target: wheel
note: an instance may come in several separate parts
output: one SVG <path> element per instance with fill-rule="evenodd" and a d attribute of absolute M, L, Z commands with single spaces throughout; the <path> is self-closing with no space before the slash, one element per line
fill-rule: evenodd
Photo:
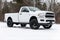
<path fill-rule="evenodd" d="M 7 26 L 9 27 L 13 27 L 13 23 L 12 19 L 9 18 L 7 21 Z"/>
<path fill-rule="evenodd" d="M 46 29 L 50 29 L 52 25 L 53 24 L 46 24 L 48 25 L 44 25 L 42 26 Z"/>
<path fill-rule="evenodd" d="M 26 24 L 21 24 L 21 27 L 26 27 Z"/>
<path fill-rule="evenodd" d="M 30 25 L 31 29 L 39 29 L 39 25 L 36 19 L 32 19 L 30 22 Z"/>

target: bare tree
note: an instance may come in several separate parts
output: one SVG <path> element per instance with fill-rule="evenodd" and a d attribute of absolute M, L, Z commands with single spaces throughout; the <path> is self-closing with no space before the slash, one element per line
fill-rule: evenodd
<path fill-rule="evenodd" d="M 2 4 L 2 0 L 0 0 L 0 9 L 1 11 Z"/>
<path fill-rule="evenodd" d="M 56 5 L 56 0 L 48 0 L 49 5 L 50 5 L 48 10 L 54 11 L 55 3 Z"/>

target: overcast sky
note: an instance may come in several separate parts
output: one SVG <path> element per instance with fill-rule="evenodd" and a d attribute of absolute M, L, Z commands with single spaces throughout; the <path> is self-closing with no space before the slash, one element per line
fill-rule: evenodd
<path fill-rule="evenodd" d="M 13 0 L 7 0 L 9 2 Z"/>
<path fill-rule="evenodd" d="M 13 1 L 11 0 L 7 0 L 7 2 Z M 4 2 L 6 0 L 1 0 Z"/>
<path fill-rule="evenodd" d="M 56 1 L 59 2 L 60 2 L 60 0 Z"/>
<path fill-rule="evenodd" d="M 60 0 L 57 0 L 55 1 L 60 3 Z M 48 0 L 44 0 L 46 2 Z M 42 1 L 43 1 L 43 0 L 42 0 Z"/>

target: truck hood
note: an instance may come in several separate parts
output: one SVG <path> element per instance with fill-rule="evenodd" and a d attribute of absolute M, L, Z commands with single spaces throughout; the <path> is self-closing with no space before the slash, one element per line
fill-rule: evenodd
<path fill-rule="evenodd" d="M 46 15 L 46 13 L 55 13 L 51 11 L 36 11 L 31 13 L 32 15 L 32 13 L 36 15 L 41 14 L 42 15 Z"/>
<path fill-rule="evenodd" d="M 53 13 L 55 12 L 49 11 L 37 11 L 34 13 Z"/>

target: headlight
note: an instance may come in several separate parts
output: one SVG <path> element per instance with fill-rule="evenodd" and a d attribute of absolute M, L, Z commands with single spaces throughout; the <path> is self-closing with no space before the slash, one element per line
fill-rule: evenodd
<path fill-rule="evenodd" d="M 40 13 L 39 12 L 38 17 L 43 18 L 46 16 L 42 13 Z"/>

